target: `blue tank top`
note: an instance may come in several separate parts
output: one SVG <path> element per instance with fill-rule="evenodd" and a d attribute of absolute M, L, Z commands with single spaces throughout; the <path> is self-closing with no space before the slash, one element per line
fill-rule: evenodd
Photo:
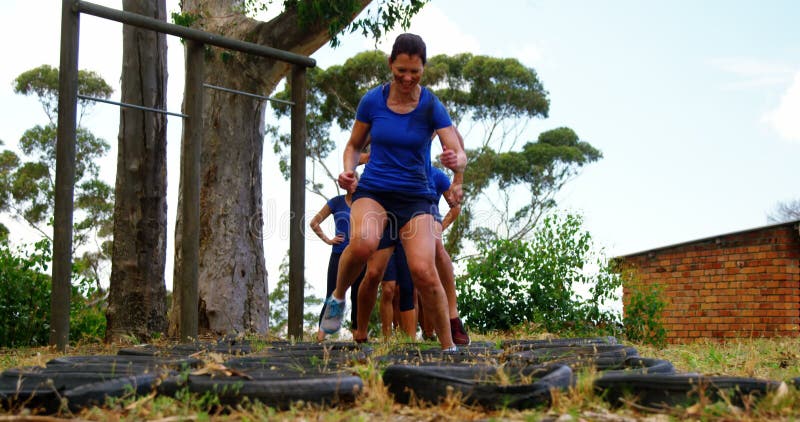
<path fill-rule="evenodd" d="M 337 253 L 342 253 L 349 242 L 350 206 L 348 206 L 344 195 L 340 195 L 330 199 L 327 203 L 334 218 L 336 235 L 340 234 L 344 235 L 344 240 L 342 243 L 332 245 L 332 252 Z"/>
<path fill-rule="evenodd" d="M 390 87 L 386 84 L 372 89 L 365 94 L 359 104 L 356 115 L 356 120 L 370 125 L 371 147 L 370 158 L 359 180 L 359 188 L 377 192 L 397 192 L 435 198 L 435 192 L 431 185 L 431 139 L 435 130 L 451 126 L 452 122 L 444 106 L 430 90 L 422 87 L 417 107 L 409 113 L 403 114 L 395 113 L 386 104 Z"/>

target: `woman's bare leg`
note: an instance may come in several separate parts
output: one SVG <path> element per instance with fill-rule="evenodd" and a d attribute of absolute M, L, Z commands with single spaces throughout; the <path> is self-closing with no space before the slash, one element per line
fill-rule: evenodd
<path fill-rule="evenodd" d="M 430 319 L 438 336 L 442 349 L 454 348 L 450 328 L 447 298 L 438 275 L 435 265 L 435 222 L 432 215 L 426 214 L 414 217 L 400 229 L 400 234 L 415 288 L 421 293 L 425 317 Z"/>
<path fill-rule="evenodd" d="M 351 226 L 350 242 L 341 255 L 337 276 L 336 287 L 328 300 L 320 327 L 326 334 L 333 334 L 340 330 L 344 311 L 345 297 L 346 292 L 361 272 L 370 256 L 376 251 L 387 220 L 386 212 L 378 202 L 370 198 L 361 198 L 353 202 L 351 209 Z"/>

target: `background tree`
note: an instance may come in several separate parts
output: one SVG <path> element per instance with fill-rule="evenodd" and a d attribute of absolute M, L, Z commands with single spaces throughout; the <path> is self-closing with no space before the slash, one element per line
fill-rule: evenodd
<path fill-rule="evenodd" d="M 288 250 L 286 255 L 279 268 L 279 276 L 278 281 L 272 290 L 269 295 L 270 307 L 270 328 L 271 334 L 277 336 L 286 335 L 288 326 L 288 318 L 289 286 L 289 271 Z M 303 317 L 304 332 L 316 332 L 318 321 L 318 314 L 314 312 L 304 310 Z M 322 305 L 324 300 L 312 294 L 306 294 L 304 297 L 304 303 L 307 309 Z M 309 283 L 305 282 L 304 288 L 307 292 L 311 287 Z"/>
<path fill-rule="evenodd" d="M 199 272 L 200 315 L 199 328 L 201 332 L 223 333 L 251 331 L 264 334 L 268 328 L 268 292 L 262 233 L 262 158 L 266 103 L 252 98 L 216 91 L 206 91 L 203 117 L 205 124 L 201 163 L 201 214 Z M 267 23 L 248 17 L 246 11 L 275 4 L 236 0 L 184 0 L 177 21 L 203 30 L 308 56 L 330 40 L 336 45 L 336 35 L 347 28 L 377 37 L 398 24 L 407 27 L 410 17 L 425 4 L 420 0 L 381 0 L 360 19 L 355 19 L 371 0 L 284 0 L 281 13 Z M 291 67 L 283 62 L 210 48 L 206 57 L 206 83 L 254 93 L 270 94 Z M 175 274 L 182 272 L 182 256 L 175 254 Z M 176 317 L 170 323 L 170 332 L 179 332 Z M 173 301 L 173 315 L 180 315 L 179 302 Z M 182 228 L 180 215 L 176 225 L 176 234 Z M 176 250 L 180 250 L 180 238 L 176 235 Z"/>
<path fill-rule="evenodd" d="M 546 216 L 528 239 L 494 239 L 481 246 L 482 253 L 468 258 L 466 272 L 458 277 L 457 286 L 460 313 L 472 330 L 482 331 L 507 331 L 526 324 L 535 324 L 548 332 L 571 333 L 578 335 L 589 335 L 598 333 L 617 334 L 620 328 L 620 316 L 608 306 L 617 296 L 621 281 L 606 259 L 595 257 L 590 234 L 582 229 L 582 219 L 576 215 Z M 589 274 L 585 269 L 590 263 L 598 267 L 596 274 Z"/>
<path fill-rule="evenodd" d="M 121 107 L 118 147 L 114 212 L 112 263 L 108 304 L 106 340 L 112 340 L 127 335 L 133 335 L 140 339 L 148 339 L 155 333 L 167 332 L 167 310 L 165 276 L 167 217 L 166 190 L 166 132 L 167 124 L 166 115 Z M 121 85 L 121 102 L 166 110 L 167 69 L 166 50 L 166 35 L 129 25 L 124 25 Z M 123 10 L 166 21 L 166 0 L 151 1 L 123 0 Z"/>
<path fill-rule="evenodd" d="M 781 201 L 776 204 L 772 212 L 768 214 L 768 221 L 774 223 L 794 221 L 800 220 L 800 199 L 794 199 L 796 200 Z"/>
<path fill-rule="evenodd" d="M 17 146 L 23 157 L 11 150 L 4 150 L 0 155 L 0 211 L 10 213 L 12 217 L 24 222 L 51 241 L 51 220 L 54 213 L 54 181 L 58 84 L 58 69 L 46 64 L 20 74 L 14 81 L 14 91 L 19 94 L 36 96 L 50 122 L 45 125 L 38 125 L 24 132 Z M 75 200 L 76 220 L 74 224 L 73 251 L 83 250 L 82 256 L 74 260 L 76 266 L 82 274 L 92 280 L 100 289 L 101 265 L 108 257 L 108 238 L 111 234 L 113 198 L 113 189 L 99 178 L 99 168 L 97 164 L 110 148 L 106 141 L 95 136 L 79 124 L 77 129 L 76 150 L 76 179 Z M 78 76 L 78 92 L 83 95 L 108 99 L 113 90 L 97 73 L 80 69 Z M 81 118 L 93 104 L 89 100 L 78 99 Z"/>
<path fill-rule="evenodd" d="M 465 196 L 460 217 L 448 232 L 446 246 L 453 256 L 460 253 L 464 239 L 486 242 L 498 238 L 521 239 L 528 235 L 541 217 L 555 206 L 555 195 L 583 166 L 600 158 L 602 154 L 588 143 L 583 141 L 569 128 L 563 127 L 541 133 L 537 140 L 518 145 L 526 135 L 533 119 L 547 116 L 549 101 L 536 72 L 512 58 L 496 58 L 465 53 L 451 56 L 437 55 L 428 61 L 422 82 L 433 90 L 446 106 L 469 145 L 478 145 L 467 149 L 469 168 L 464 177 Z M 390 79 L 386 55 L 379 51 L 366 51 L 358 54 L 339 65 L 316 71 L 309 79 L 309 136 L 307 153 L 315 171 L 311 171 L 307 185 L 309 190 L 322 196 L 320 177 L 324 175 L 328 186 L 335 178 L 326 165 L 328 154 L 335 149 L 335 141 L 329 137 L 333 121 L 341 131 L 348 131 L 352 125 L 358 102 L 367 90 Z M 282 169 L 288 169 L 288 135 L 276 137 L 275 150 L 282 158 Z M 476 222 L 474 216 L 480 204 L 493 213 Z M 277 103 L 273 107 L 278 117 L 288 117 L 290 109 Z M 291 90 L 288 85 L 277 97 L 288 98 Z"/>

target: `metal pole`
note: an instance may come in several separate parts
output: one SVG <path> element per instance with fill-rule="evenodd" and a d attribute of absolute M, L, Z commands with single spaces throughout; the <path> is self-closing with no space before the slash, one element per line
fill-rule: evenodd
<path fill-rule="evenodd" d="M 137 14 L 106 7 L 83 1 L 77 1 L 79 12 L 85 13 L 99 17 L 160 32 L 190 40 L 197 41 L 201 43 L 238 51 L 264 57 L 268 57 L 307 67 L 312 67 L 316 66 L 316 61 L 308 57 L 282 50 L 253 43 L 236 40 L 203 31 L 169 23 Z"/>
<path fill-rule="evenodd" d="M 275 98 L 262 95 L 255 94 L 243 91 L 232 89 L 214 85 L 208 84 L 204 84 L 204 87 L 229 93 L 236 94 L 269 101 L 290 105 L 294 105 L 291 101 L 287 101 Z"/>
<path fill-rule="evenodd" d="M 290 229 L 289 293 L 288 316 L 288 335 L 298 340 L 302 339 L 303 329 L 304 285 L 304 241 L 305 187 L 306 133 L 306 68 L 296 65 L 292 67 L 291 78 L 291 99 L 294 104 L 291 110 L 291 136 Z"/>
<path fill-rule="evenodd" d="M 148 107 L 127 103 L 108 100 L 101 98 L 94 97 L 78 94 L 77 97 L 81 99 L 86 100 L 114 105 L 124 108 L 130 108 L 145 111 L 158 113 L 167 115 L 180 117 L 185 118 L 189 117 L 188 115 L 180 113 L 172 112 L 166 110 Z"/>
<path fill-rule="evenodd" d="M 50 345 L 56 345 L 59 351 L 64 352 L 68 344 L 69 336 L 69 328 L 72 261 L 72 232 L 73 226 L 76 128 L 77 120 L 78 64 L 79 30 L 79 15 L 74 7 L 74 1 L 62 0 L 61 41 L 59 83 L 59 98 L 56 155 L 53 242 L 53 255 L 51 309 L 51 323 Z"/>
<path fill-rule="evenodd" d="M 179 275 L 180 321 L 180 342 L 186 342 L 198 337 L 198 307 L 199 297 L 198 282 L 200 214 L 200 172 L 203 123 L 204 44 L 189 40 L 186 44 L 186 72 L 185 81 L 186 103 L 185 113 L 192 117 L 185 119 L 184 139 L 182 143 L 181 166 L 183 184 L 183 197 L 181 213 L 182 219 L 182 233 L 181 254 L 183 261 L 181 268 L 183 272 Z"/>

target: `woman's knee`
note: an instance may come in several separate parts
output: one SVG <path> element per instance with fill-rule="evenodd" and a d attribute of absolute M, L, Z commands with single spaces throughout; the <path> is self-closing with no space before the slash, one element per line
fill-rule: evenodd
<path fill-rule="evenodd" d="M 415 287 L 424 290 L 433 286 L 436 286 L 439 282 L 438 274 L 436 270 L 433 262 L 425 263 L 409 263 L 409 267 Z"/>
<path fill-rule="evenodd" d="M 377 247 L 377 243 L 373 245 L 369 242 L 363 241 L 361 242 L 351 242 L 348 246 L 352 258 L 360 262 L 366 262 L 370 257 L 375 252 Z"/>
<path fill-rule="evenodd" d="M 381 300 L 384 302 L 391 303 L 393 300 L 395 291 L 394 286 L 391 285 L 395 283 L 383 282 L 381 288 Z"/>

